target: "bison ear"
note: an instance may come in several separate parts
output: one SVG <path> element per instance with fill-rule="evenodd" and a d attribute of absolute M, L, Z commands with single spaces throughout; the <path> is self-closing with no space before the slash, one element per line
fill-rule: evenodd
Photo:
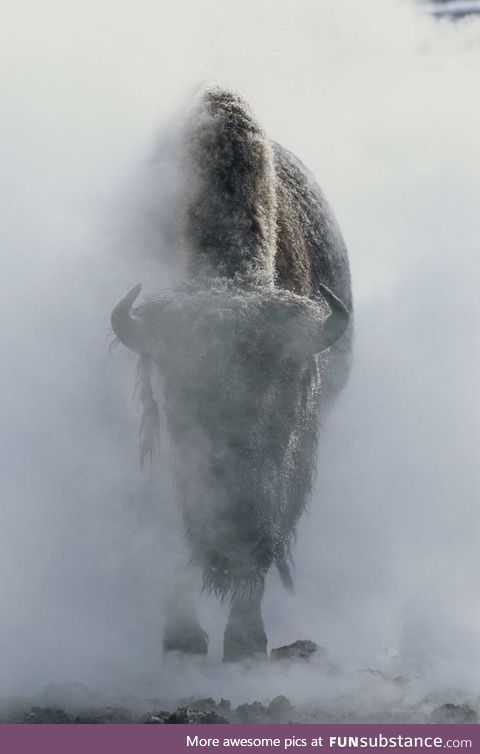
<path fill-rule="evenodd" d="M 113 310 L 111 316 L 111 320 L 112 328 L 117 338 L 121 342 L 129 349 L 138 353 L 142 350 L 143 328 L 141 320 L 131 315 L 131 310 L 134 302 L 140 293 L 143 285 L 137 284 L 117 305 Z"/>

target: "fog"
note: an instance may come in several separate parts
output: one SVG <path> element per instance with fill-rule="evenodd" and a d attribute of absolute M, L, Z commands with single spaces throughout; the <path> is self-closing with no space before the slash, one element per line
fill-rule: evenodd
<path fill-rule="evenodd" d="M 340 694 L 373 718 L 384 690 L 364 693 L 366 667 L 410 679 L 401 701 L 405 706 L 426 695 L 477 695 L 480 658 L 480 609 L 478 599 L 479 386 L 478 265 L 480 157 L 477 147 L 479 128 L 480 21 L 468 18 L 454 24 L 425 17 L 408 2 L 390 0 L 203 1 L 70 3 L 29 1 L 5 9 L 2 24 L 2 116 L 0 120 L 3 223 L 0 231 L 3 363 L 1 372 L 0 641 L 0 695 L 38 695 L 48 682 L 85 684 L 91 691 L 171 699 L 193 694 L 229 697 L 237 703 L 284 693 L 294 701 L 333 704 Z M 351 379 L 323 429 L 315 494 L 301 522 L 294 551 L 296 593 L 286 594 L 275 572 L 268 577 L 264 616 L 270 647 L 307 637 L 320 643 L 341 672 L 330 677 L 320 661 L 285 672 L 246 670 L 221 664 L 221 640 L 227 611 L 211 597 L 199 598 L 199 612 L 210 637 L 209 659 L 200 663 L 162 661 L 162 594 L 179 562 L 180 540 L 166 452 L 159 457 L 151 474 L 140 471 L 138 459 L 138 413 L 133 396 L 135 365 L 123 347 L 110 351 L 109 311 L 132 285 L 142 280 L 148 293 L 168 286 L 182 273 L 154 219 L 168 217 L 171 182 L 147 165 L 162 127 L 175 130 L 178 109 L 201 83 L 214 81 L 240 89 L 270 136 L 297 154 L 313 171 L 332 204 L 350 250 L 355 300 L 355 356 Z"/>

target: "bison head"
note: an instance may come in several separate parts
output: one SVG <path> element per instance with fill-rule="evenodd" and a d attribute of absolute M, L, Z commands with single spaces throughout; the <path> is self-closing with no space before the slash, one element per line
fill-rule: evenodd
<path fill-rule="evenodd" d="M 206 287 L 185 286 L 131 309 L 142 287 L 138 284 L 112 311 L 112 327 L 119 341 L 138 354 L 148 376 L 154 366 L 163 376 L 166 418 L 174 450 L 176 482 L 182 505 L 185 530 L 193 561 L 202 568 L 206 585 L 222 593 L 257 582 L 275 561 L 282 572 L 288 552 L 289 541 L 300 512 L 294 507 L 299 474 L 308 485 L 308 462 L 302 475 L 302 461 L 315 444 L 316 412 L 309 410 L 320 381 L 315 356 L 334 344 L 346 329 L 350 317 L 343 303 L 325 286 L 321 286 L 321 298 L 314 300 L 278 289 L 240 288 L 230 281 L 221 280 Z M 156 408 L 150 384 L 143 390 L 147 414 Z"/>

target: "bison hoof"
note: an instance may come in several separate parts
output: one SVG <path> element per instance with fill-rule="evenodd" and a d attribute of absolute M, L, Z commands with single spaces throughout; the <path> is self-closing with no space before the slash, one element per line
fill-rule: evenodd
<path fill-rule="evenodd" d="M 191 655 L 206 655 L 208 650 L 208 636 L 198 623 L 191 623 L 171 628 L 166 628 L 163 637 L 163 649 L 164 653 L 173 652 L 180 652 Z"/>
<path fill-rule="evenodd" d="M 245 630 L 241 627 L 233 625 L 227 625 L 224 637 L 224 649 L 223 660 L 227 662 L 233 662 L 255 657 L 262 658 L 266 658 L 267 638 L 263 629 L 263 625 L 254 627 L 256 629 L 250 632 Z"/>

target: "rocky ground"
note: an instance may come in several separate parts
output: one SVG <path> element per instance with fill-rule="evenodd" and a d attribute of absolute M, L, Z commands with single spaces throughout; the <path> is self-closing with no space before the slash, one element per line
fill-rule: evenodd
<path fill-rule="evenodd" d="M 356 689 L 333 698 L 326 698 L 323 704 L 318 703 L 295 705 L 283 694 L 268 700 L 258 700 L 233 706 L 228 698 L 221 699 L 192 697 L 167 702 L 156 699 L 140 700 L 133 697 L 123 697 L 103 705 L 96 696 L 79 684 L 49 684 L 37 700 L 15 697 L 0 699 L 0 723 L 35 724 L 110 724 L 114 723 L 147 724 L 173 724 L 288 723 L 394 722 L 399 723 L 478 723 L 480 718 L 480 696 L 468 697 L 455 693 L 451 701 L 443 695 L 433 694 L 417 697 L 412 692 L 410 681 L 403 676 L 388 676 L 378 670 L 366 669 L 359 673 L 359 684 Z M 312 657 L 321 658 L 323 672 L 334 674 L 339 672 L 335 665 L 329 661 L 324 650 L 311 641 L 303 640 L 272 650 L 269 662 L 282 664 L 286 671 L 293 663 L 311 663 Z M 62 706 L 54 702 L 62 698 Z"/>
<path fill-rule="evenodd" d="M 218 703 L 212 698 L 183 700 L 175 710 L 157 710 L 146 713 L 137 709 L 124 706 L 110 706 L 86 709 L 80 713 L 70 712 L 62 708 L 33 706 L 25 707 L 21 700 L 7 712 L 4 710 L 0 723 L 33 724 L 110 724 L 114 723 L 181 724 L 280 723 L 315 723 L 366 722 L 354 713 L 338 716 L 321 709 L 296 707 L 284 696 L 278 696 L 268 703 L 257 701 L 232 707 L 229 700 L 221 699 Z M 477 723 L 479 719 L 478 711 L 469 703 L 458 704 L 446 703 L 435 708 L 421 720 L 416 716 L 413 720 L 401 719 L 386 719 L 381 722 Z"/>

